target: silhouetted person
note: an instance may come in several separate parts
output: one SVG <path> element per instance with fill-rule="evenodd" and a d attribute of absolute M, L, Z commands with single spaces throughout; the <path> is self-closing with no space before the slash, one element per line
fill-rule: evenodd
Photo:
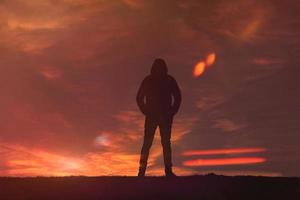
<path fill-rule="evenodd" d="M 155 60 L 152 66 L 151 73 L 143 80 L 136 97 L 137 103 L 141 111 L 145 115 L 144 136 L 144 140 L 141 152 L 139 172 L 138 171 L 138 176 L 144 176 L 146 170 L 149 153 L 150 148 L 152 144 L 156 128 L 159 127 L 161 139 L 161 143 L 163 148 L 163 152 L 165 168 L 165 172 L 166 176 L 176 176 L 172 171 L 171 146 L 171 131 L 173 116 L 177 113 L 181 103 L 181 93 L 176 81 L 172 76 L 168 75 L 168 71 L 167 66 L 164 60 L 159 58 Z"/>

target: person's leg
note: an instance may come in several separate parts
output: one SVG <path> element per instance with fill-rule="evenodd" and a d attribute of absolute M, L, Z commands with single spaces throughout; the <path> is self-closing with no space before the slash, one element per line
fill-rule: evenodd
<path fill-rule="evenodd" d="M 150 148 L 152 144 L 155 132 L 157 125 L 156 120 L 146 117 L 145 121 L 144 130 L 144 140 L 143 145 L 141 151 L 139 171 L 138 176 L 144 176 L 146 170 L 148 157 L 149 155 Z"/>
<path fill-rule="evenodd" d="M 172 171 L 172 162 L 171 143 L 171 131 L 173 118 L 171 117 L 167 117 L 169 118 L 162 119 L 159 124 L 160 133 L 161 137 L 161 143 L 163 148 L 163 152 L 165 168 L 165 172 L 167 176 L 174 176 L 173 172 Z"/>

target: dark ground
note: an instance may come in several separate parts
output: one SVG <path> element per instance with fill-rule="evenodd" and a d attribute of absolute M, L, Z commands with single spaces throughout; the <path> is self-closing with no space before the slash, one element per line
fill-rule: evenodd
<path fill-rule="evenodd" d="M 121 199 L 158 200 L 162 199 L 166 200 L 179 199 L 187 200 L 196 199 L 204 200 L 209 199 L 227 200 L 238 199 L 242 200 L 249 199 L 253 200 L 260 199 L 270 200 L 277 199 L 291 200 L 290 199 L 300 200 L 300 178 L 274 177 L 234 176 L 236 177 L 213 175 L 206 175 L 204 176 L 194 176 L 170 178 L 162 177 L 148 177 L 144 178 L 132 177 L 48 177 L 26 178 L 8 178 L 4 177 L 0 178 L 0 200 L 7 200 L 13 199 L 20 200 L 76 200 L 100 200 Z"/>

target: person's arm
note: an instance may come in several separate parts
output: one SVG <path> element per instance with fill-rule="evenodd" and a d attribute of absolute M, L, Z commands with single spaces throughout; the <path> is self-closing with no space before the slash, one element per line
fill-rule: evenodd
<path fill-rule="evenodd" d="M 172 94 L 174 98 L 174 102 L 172 106 L 172 114 L 175 115 L 178 111 L 181 104 L 182 99 L 181 94 L 181 92 L 179 87 L 175 79 L 173 79 L 173 82 L 172 86 L 173 84 Z"/>
<path fill-rule="evenodd" d="M 146 105 L 145 101 L 146 93 L 146 77 L 142 82 L 139 88 L 137 93 L 136 100 L 138 106 L 141 112 L 145 115 L 146 115 Z"/>

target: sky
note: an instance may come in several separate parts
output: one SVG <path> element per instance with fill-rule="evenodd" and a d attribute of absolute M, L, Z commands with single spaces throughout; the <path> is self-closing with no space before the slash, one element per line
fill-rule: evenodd
<path fill-rule="evenodd" d="M 285 176 L 300 176 L 300 94 L 299 90 L 300 78 L 300 14 L 300 4 L 295 0 L 284 1 L 278 0 L 163 0 L 0 0 L 0 176 L 57 176 L 80 175 L 92 176 L 109 175 L 136 175 L 143 136 L 144 116 L 139 112 L 135 100 L 137 90 L 143 78 L 149 74 L 154 58 L 165 58 L 170 73 L 177 81 L 181 89 L 183 100 L 179 113 L 175 116 L 172 135 L 172 144 L 174 171 L 179 175 L 205 174 Z M 150 153 L 148 175 L 163 175 L 163 162 L 159 135 L 157 133 Z"/>

